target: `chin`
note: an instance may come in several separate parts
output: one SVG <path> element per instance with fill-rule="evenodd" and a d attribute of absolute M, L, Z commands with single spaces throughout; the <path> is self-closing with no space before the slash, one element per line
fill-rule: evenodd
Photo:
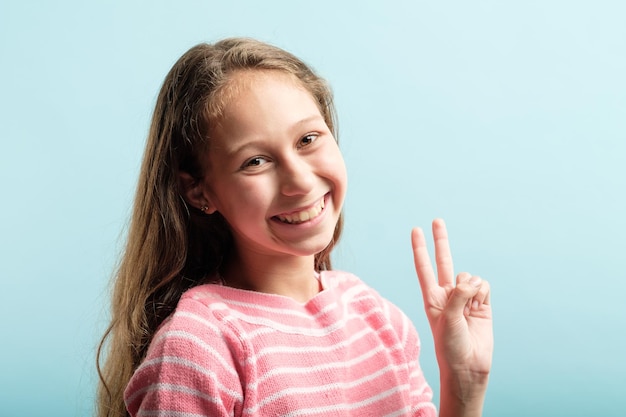
<path fill-rule="evenodd" d="M 332 234 L 329 238 L 325 239 L 315 239 L 315 241 L 303 242 L 299 244 L 292 246 L 291 254 L 298 256 L 314 256 L 325 250 L 332 242 Z"/>

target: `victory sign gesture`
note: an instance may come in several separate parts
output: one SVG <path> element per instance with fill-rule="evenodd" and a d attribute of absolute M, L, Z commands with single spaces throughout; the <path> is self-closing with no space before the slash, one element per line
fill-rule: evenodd
<path fill-rule="evenodd" d="M 432 223 L 437 273 L 433 269 L 427 248 L 423 231 L 419 227 L 412 230 L 412 242 L 415 266 L 423 297 L 425 309 L 433 335 L 437 359 L 439 364 L 441 383 L 441 393 L 440 416 L 480 416 L 492 360 L 493 344 L 493 331 L 489 283 L 464 271 L 455 277 L 446 227 L 442 220 L 438 219 Z"/>

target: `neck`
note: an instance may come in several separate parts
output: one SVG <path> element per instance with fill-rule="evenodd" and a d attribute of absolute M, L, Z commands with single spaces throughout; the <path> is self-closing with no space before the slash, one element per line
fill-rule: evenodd
<path fill-rule="evenodd" d="M 224 278 L 226 285 L 238 288 L 285 296 L 302 303 L 307 302 L 320 291 L 320 285 L 314 274 L 314 256 L 277 256 L 273 257 L 266 254 L 252 253 L 248 252 L 244 253 L 240 252 L 234 256 L 228 264 L 224 273 Z"/>

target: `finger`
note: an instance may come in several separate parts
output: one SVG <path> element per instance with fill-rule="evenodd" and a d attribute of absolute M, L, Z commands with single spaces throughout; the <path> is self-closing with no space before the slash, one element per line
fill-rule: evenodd
<path fill-rule="evenodd" d="M 457 278 L 457 284 L 451 294 L 446 307 L 447 313 L 453 316 L 461 314 L 468 315 L 470 306 L 473 298 L 478 292 L 482 284 L 482 281 L 480 277 L 472 276 L 467 273 L 461 273 Z"/>
<path fill-rule="evenodd" d="M 477 294 L 473 297 L 472 308 L 474 309 L 478 308 L 482 304 L 488 305 L 490 300 L 490 284 L 486 281 L 482 279 L 482 283 Z"/>
<path fill-rule="evenodd" d="M 461 272 L 457 275 L 456 280 L 456 285 L 458 285 L 464 282 L 465 282 L 469 281 L 472 277 L 472 275 L 470 273 L 466 272 Z"/>
<path fill-rule="evenodd" d="M 453 284 L 454 274 L 454 270 L 448 237 L 447 230 L 444 221 L 441 219 L 435 219 L 432 224 L 432 228 L 435 245 L 435 252 L 439 285 L 443 287 L 450 286 Z"/>
<path fill-rule="evenodd" d="M 421 228 L 414 228 L 411 233 L 411 237 L 413 252 L 415 269 L 417 274 L 422 292 L 424 295 L 428 292 L 430 288 L 436 285 L 435 278 L 435 274 L 432 266 L 425 239 L 424 234 Z"/>
<path fill-rule="evenodd" d="M 485 301 L 488 301 L 489 288 L 489 284 L 485 281 L 481 279 L 480 287 L 479 285 L 478 291 L 471 300 L 467 308 L 466 312 L 479 310 L 485 303 Z M 476 279 L 480 277 L 475 277 Z"/>
<path fill-rule="evenodd" d="M 471 274 L 470 274 L 466 272 L 462 272 L 457 275 L 456 280 L 456 284 L 457 286 L 461 283 L 468 281 L 471 277 Z M 472 303 L 473 299 L 468 299 L 465 304 L 464 309 L 464 313 L 465 315 L 469 315 L 469 313 L 472 307 Z"/>

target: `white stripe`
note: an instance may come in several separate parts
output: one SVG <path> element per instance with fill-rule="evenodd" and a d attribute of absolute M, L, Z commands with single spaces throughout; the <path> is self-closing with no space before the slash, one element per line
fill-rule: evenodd
<path fill-rule="evenodd" d="M 344 313 L 338 320 L 322 328 L 316 328 L 296 326 L 287 325 L 282 323 L 267 319 L 250 317 L 244 318 L 233 312 L 233 315 L 225 318 L 224 321 L 233 322 L 240 320 L 246 321 L 247 323 L 262 326 L 262 328 L 252 331 L 247 334 L 247 339 L 251 341 L 260 335 L 267 333 L 267 328 L 271 328 L 275 331 L 288 334 L 294 334 L 313 337 L 323 337 L 327 336 L 340 328 L 345 327 L 348 322 L 352 320 L 357 320 L 361 321 L 370 316 L 381 312 L 377 309 L 372 309 L 365 315 L 357 313 L 353 314 Z M 369 323 L 366 324 L 369 328 Z"/>
<path fill-rule="evenodd" d="M 335 309 L 338 303 L 334 302 L 326 306 L 314 315 L 312 315 L 302 311 L 285 308 L 271 307 L 258 304 L 244 302 L 223 297 L 221 294 L 211 293 L 211 295 L 223 301 L 222 303 L 209 305 L 213 308 L 218 309 L 229 309 L 230 306 L 236 306 L 243 307 L 247 309 L 267 312 L 288 316 L 292 316 L 307 319 L 316 319 L 325 314 L 330 310 Z M 242 314 L 246 313 L 241 312 Z"/>
<path fill-rule="evenodd" d="M 251 365 L 256 368 L 258 361 L 264 356 L 275 354 L 296 354 L 294 355 L 327 353 L 346 348 L 356 342 L 365 336 L 373 334 L 377 335 L 382 332 L 391 330 L 391 326 L 385 325 L 373 333 L 371 328 L 367 328 L 355 333 L 349 338 L 330 346 L 305 346 L 297 347 L 288 345 L 276 346 L 271 346 L 261 350 L 255 355 L 248 356 L 245 361 L 245 365 Z M 390 348 L 390 352 L 397 350 L 401 350 L 404 348 L 399 344 L 395 344 Z M 290 373 L 287 368 L 278 368 L 268 372 L 271 373 L 275 372 L 278 373 L 283 371 Z M 377 350 L 371 350 L 369 351 L 375 353 L 381 350 L 387 350 L 387 348 L 379 346 Z M 257 383 L 252 383 L 246 387 L 256 387 Z M 258 376 L 258 379 L 264 379 L 266 374 Z M 302 372 L 307 372 L 307 368 L 302 368 Z"/>
<path fill-rule="evenodd" d="M 358 300 L 362 298 L 372 298 L 375 302 L 375 304 L 379 304 L 376 299 L 366 285 L 361 284 L 349 288 L 344 291 L 341 295 L 342 304 L 347 305 L 351 304 L 350 300 L 354 301 Z M 357 294 L 361 294 L 361 297 L 357 298 Z"/>
<path fill-rule="evenodd" d="M 275 333 L 277 332 L 277 330 L 272 328 L 266 327 L 261 327 L 256 330 L 246 333 L 245 336 L 245 340 L 250 341 L 258 337 L 264 336 L 268 334 Z M 243 339 L 244 335 L 241 335 Z"/>
<path fill-rule="evenodd" d="M 351 368 L 369 359 L 382 351 L 384 352 L 388 351 L 386 347 L 380 346 L 377 349 L 371 350 L 359 356 L 354 358 L 349 361 L 331 362 L 324 364 L 318 364 L 311 367 L 301 367 L 297 368 L 291 367 L 285 367 L 275 368 L 267 372 L 257 379 L 258 380 L 247 385 L 247 388 L 254 389 L 265 380 L 275 376 L 281 375 L 298 374 L 302 376 L 306 374 L 328 370 L 346 369 Z M 406 365 L 389 365 L 394 367 L 394 370 L 402 369 L 406 369 Z M 401 345 L 394 345 L 389 351 L 393 351 L 401 349 Z"/>
<path fill-rule="evenodd" d="M 404 415 L 412 409 L 411 415 L 415 415 L 419 411 L 423 409 L 429 408 L 433 410 L 436 416 L 436 407 L 430 402 L 425 402 L 419 404 L 412 407 L 410 406 L 405 407 L 402 409 L 397 411 L 390 414 L 385 415 L 384 417 L 395 417 Z"/>
<path fill-rule="evenodd" d="M 229 372 L 232 375 L 239 378 L 239 376 L 231 364 L 226 361 L 219 352 L 210 345 L 200 338 L 193 334 L 185 331 L 167 331 L 159 336 L 154 342 L 155 344 L 167 339 L 174 338 L 185 339 L 191 341 L 197 345 L 202 349 L 212 354 L 218 361 L 222 366 L 224 370 Z"/>
<path fill-rule="evenodd" d="M 372 328 L 366 328 L 354 334 L 349 338 L 333 345 L 313 346 L 307 346 L 295 347 L 290 345 L 284 346 L 285 345 L 272 346 L 262 349 L 246 361 L 247 363 L 252 362 L 256 363 L 257 360 L 262 357 L 270 354 L 281 353 L 301 354 L 314 353 L 326 353 L 347 347 L 359 339 L 367 335 L 372 335 Z"/>
<path fill-rule="evenodd" d="M 240 336 L 251 343 L 255 343 L 252 341 L 258 337 L 267 336 L 268 334 L 275 333 L 281 331 L 281 330 L 271 327 L 259 327 L 258 329 L 248 332 L 244 335 Z M 334 323 L 346 323 L 350 320 L 357 319 L 361 320 L 366 318 L 373 314 L 381 311 L 374 309 L 371 310 L 365 315 L 358 313 L 347 316 L 347 313 L 343 313 L 345 318 Z M 395 332 L 395 331 L 391 325 L 379 328 L 377 331 L 385 328 L 389 328 Z M 374 330 L 367 323 L 368 330 Z M 302 329 L 309 330 L 312 330 L 308 328 L 299 328 Z M 319 335 L 308 335 L 311 336 L 321 336 Z"/>
<path fill-rule="evenodd" d="M 141 389 L 136 391 L 129 397 L 125 400 L 126 404 L 131 404 L 140 395 L 154 391 L 160 392 L 167 391 L 183 393 L 194 396 L 215 404 L 220 404 L 221 399 L 206 394 L 200 391 L 183 385 L 163 383 L 156 383 L 144 387 Z"/>
<path fill-rule="evenodd" d="M 389 308 L 389 304 L 387 303 L 383 303 L 383 312 L 384 316 L 387 320 L 391 321 L 390 311 Z"/>
<path fill-rule="evenodd" d="M 173 410 L 142 410 L 138 410 L 137 417 L 206 417 L 206 415 Z M 232 417 L 233 413 L 230 414 Z"/>
<path fill-rule="evenodd" d="M 423 381 L 421 385 L 419 386 L 415 386 L 412 391 L 413 395 L 418 396 L 423 396 L 427 394 L 428 398 L 432 398 L 432 391 L 428 383 L 424 378 Z"/>
<path fill-rule="evenodd" d="M 284 353 L 301 354 L 329 352 L 349 346 L 359 339 L 365 336 L 375 334 L 377 335 L 382 332 L 393 330 L 389 324 L 386 324 L 375 331 L 368 327 L 354 334 L 349 338 L 333 345 L 313 346 L 293 346 L 289 345 L 285 346 L 271 346 L 260 350 L 255 354 L 246 359 L 246 362 L 256 361 L 266 355 L 278 353 Z"/>
<path fill-rule="evenodd" d="M 382 417 L 392 417 L 405 416 L 411 409 L 411 407 L 410 406 L 406 406 L 401 409 L 400 409 L 388 414 L 386 414 Z"/>
<path fill-rule="evenodd" d="M 209 296 L 223 301 L 224 303 L 210 304 L 209 307 L 216 310 L 231 310 L 229 306 L 239 306 L 254 310 L 269 312 L 273 314 L 277 314 L 302 318 L 313 321 L 326 314 L 331 310 L 335 309 L 337 305 L 335 301 L 313 315 L 301 311 L 285 308 L 270 307 L 257 304 L 244 302 L 228 298 L 218 293 L 207 291 L 203 291 L 194 295 L 193 299 L 200 299 Z M 341 295 L 344 306 L 361 300 L 371 298 L 377 306 L 379 301 L 369 293 L 368 288 L 364 284 L 349 288 L 345 293 Z M 241 318 L 246 321 L 245 317 L 249 317 L 253 319 L 259 318 L 255 315 L 251 315 L 238 310 L 233 310 L 238 312 Z M 355 297 L 359 293 L 364 293 L 362 297 Z M 345 302 L 350 299 L 352 302 Z"/>
<path fill-rule="evenodd" d="M 326 413 L 330 411 L 348 411 L 353 410 L 367 406 L 384 399 L 400 391 L 406 390 L 407 385 L 401 385 L 390 389 L 373 397 L 367 399 L 356 403 L 332 405 L 314 408 L 295 410 L 284 415 L 284 417 L 293 417 L 316 414 Z"/>
<path fill-rule="evenodd" d="M 295 316 L 306 319 L 312 323 L 316 323 L 320 316 L 327 314 L 332 310 L 336 309 L 338 303 L 333 303 L 325 307 L 314 315 L 307 314 L 303 312 L 286 309 L 261 306 L 255 304 L 242 302 L 222 297 L 220 294 L 215 294 L 208 292 L 204 292 L 224 300 L 224 303 L 213 304 L 209 306 L 212 311 L 226 310 L 229 314 L 222 320 L 228 322 L 232 322 L 236 319 L 255 325 L 267 327 L 289 334 L 298 334 L 319 337 L 325 336 L 331 333 L 344 324 L 346 320 L 347 312 L 344 310 L 343 318 L 324 328 L 318 329 L 307 327 L 287 325 L 279 320 L 259 317 L 255 315 L 251 315 L 235 309 L 231 309 L 230 305 L 246 306 L 247 308 L 270 312 L 276 314 Z M 379 312 L 385 314 L 377 299 L 372 295 L 366 286 L 361 284 L 357 286 L 347 289 L 341 296 L 345 310 L 348 306 L 360 301 L 370 299 L 376 307 L 371 309 L 368 313 L 368 315 Z M 254 331 L 248 334 L 247 339 L 252 340 L 256 335 Z M 352 315 L 348 318 L 360 317 L 364 317 L 361 315 Z M 357 297 L 358 293 L 363 296 Z"/>
<path fill-rule="evenodd" d="M 245 409 L 244 413 L 253 414 L 263 407 L 284 397 L 289 396 L 303 394 L 317 394 L 315 393 L 337 390 L 343 390 L 355 388 L 380 376 L 392 370 L 393 365 L 389 365 L 374 373 L 350 382 L 338 382 L 319 386 L 309 387 L 301 387 L 287 388 L 279 391 L 267 397 L 253 406 Z M 362 403 L 369 401 L 375 402 L 378 397 L 383 394 L 377 395 L 361 402 Z M 404 384 L 399 386 L 403 388 L 402 390 L 409 390 L 409 384 Z M 393 392 L 399 391 L 398 387 L 394 387 Z M 392 390 L 386 392 L 388 393 Z"/>
<path fill-rule="evenodd" d="M 345 325 L 345 319 L 341 319 L 323 328 L 313 328 L 287 325 L 273 320 L 258 317 L 241 315 L 238 311 L 231 310 L 231 315 L 224 318 L 224 322 L 229 322 L 244 321 L 250 324 L 261 326 L 269 327 L 287 334 L 295 334 L 316 337 L 324 337 Z"/>
<path fill-rule="evenodd" d="M 401 332 L 402 330 L 401 338 L 403 345 L 407 346 L 406 345 L 408 341 L 409 329 L 409 324 L 407 318 L 404 314 L 401 314 L 401 316 L 402 324 L 401 322 L 402 327 Z"/>
<path fill-rule="evenodd" d="M 408 367 L 411 369 L 410 378 L 416 378 L 419 376 L 423 374 L 423 372 L 421 368 L 418 360 L 413 360 L 408 362 Z"/>
<path fill-rule="evenodd" d="M 418 403 L 415 407 L 414 405 L 413 412 L 414 414 L 418 411 L 420 410 L 429 408 L 433 410 L 436 416 L 437 414 L 437 409 L 435 405 L 431 402 L 423 402 L 419 404 Z"/>
<path fill-rule="evenodd" d="M 145 361 L 137 370 L 137 373 L 154 366 L 159 365 L 164 363 L 180 365 L 192 369 L 197 373 L 199 373 L 211 379 L 218 390 L 225 393 L 236 401 L 239 402 L 243 402 L 243 396 L 241 392 L 235 391 L 223 385 L 220 381 L 224 378 L 213 371 L 187 359 L 175 356 L 166 356 L 162 357 L 158 357 L 154 359 Z M 235 380 L 239 381 L 239 377 Z"/>
<path fill-rule="evenodd" d="M 272 346 L 261 350 L 255 355 L 252 356 L 245 362 L 256 361 L 266 356 L 274 354 L 292 354 L 296 355 L 318 353 L 327 353 L 347 347 L 365 336 L 371 335 L 373 334 L 378 335 L 380 332 L 372 332 L 371 329 L 365 329 L 351 336 L 350 338 L 330 346 L 292 346 L 288 345 L 284 346 Z M 391 347 L 391 351 L 404 348 L 401 344 L 397 343 Z M 388 346 L 380 345 L 377 349 L 382 350 L 386 350 Z M 389 326 L 385 326 L 380 329 L 381 332 L 389 330 Z"/>
<path fill-rule="evenodd" d="M 191 312 L 185 311 L 179 311 L 174 314 L 178 317 L 183 317 L 191 319 L 200 323 L 204 325 L 219 335 L 222 335 L 221 329 L 213 323 L 204 317 Z"/>

